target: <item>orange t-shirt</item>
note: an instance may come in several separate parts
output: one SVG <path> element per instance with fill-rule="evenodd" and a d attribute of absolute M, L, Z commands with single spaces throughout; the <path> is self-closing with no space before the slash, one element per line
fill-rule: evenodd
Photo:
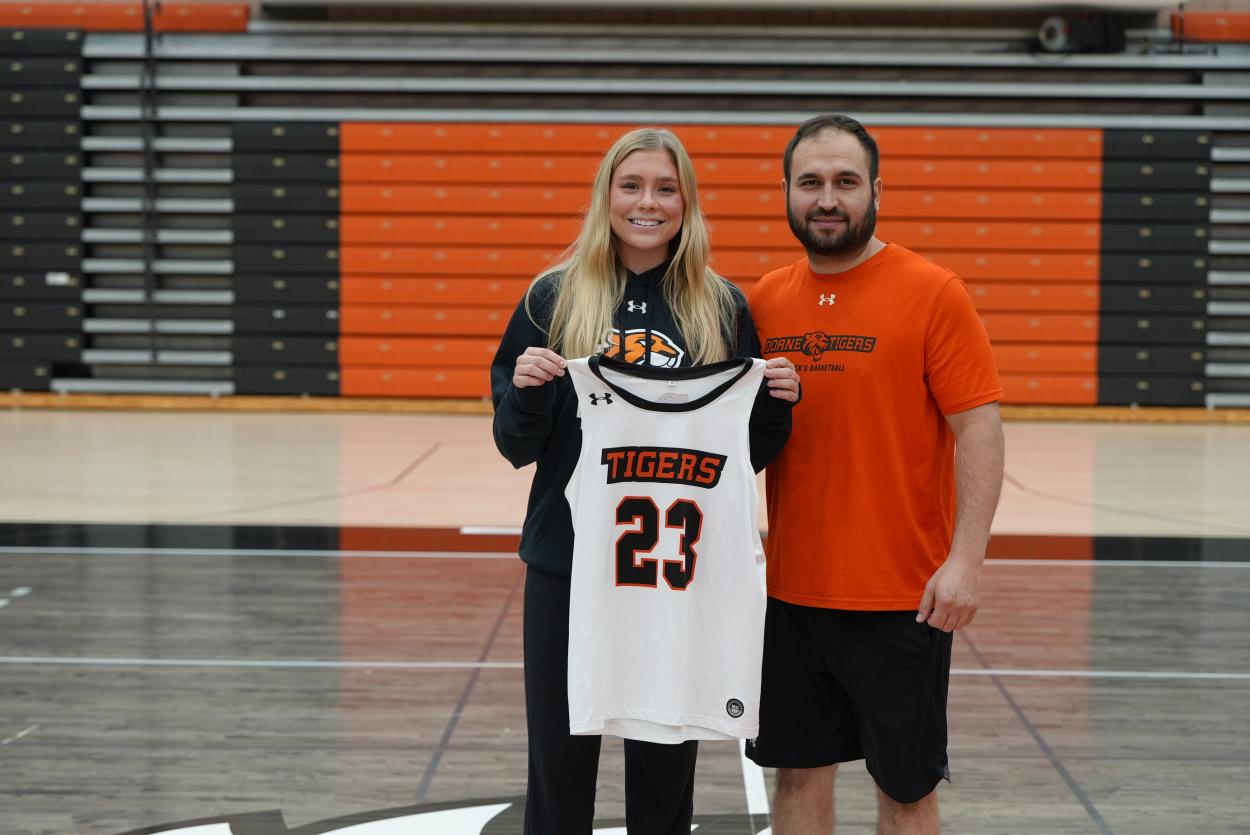
<path fill-rule="evenodd" d="M 767 472 L 769 533 L 766 546 L 769 595 L 797 605 L 856 610 L 916 610 L 928 580 L 949 554 L 955 510 L 954 438 L 943 417 L 996 401 L 1002 392 L 988 338 L 963 282 L 955 274 L 896 244 L 892 244 L 849 272 L 832 275 L 813 274 L 806 258 L 762 277 L 749 298 L 765 357 L 788 356 L 800 371 L 803 401 L 794 409 L 792 437 Z"/>

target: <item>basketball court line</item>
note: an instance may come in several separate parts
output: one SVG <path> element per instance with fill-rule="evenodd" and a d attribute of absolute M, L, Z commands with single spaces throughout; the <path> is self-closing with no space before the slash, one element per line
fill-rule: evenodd
<path fill-rule="evenodd" d="M 40 725 L 37 723 L 27 727 L 15 734 L 0 741 L 0 745 L 6 745 L 19 740 L 39 729 Z"/>
<path fill-rule="evenodd" d="M 0 665 L 69 666 L 199 667 L 295 669 L 299 668 L 320 669 L 475 670 L 520 670 L 523 662 L 449 661 L 423 661 L 306 659 L 156 658 L 45 656 L 0 656 Z M 1044 678 L 1205 681 L 1250 681 L 1250 672 L 1213 672 L 1166 670 L 1084 670 L 1009 668 L 951 668 L 951 676 Z"/>
<path fill-rule="evenodd" d="M 770 811 L 768 800 L 767 789 L 762 768 L 749 759 L 746 754 L 746 740 L 738 740 L 739 757 L 743 771 L 744 785 L 749 816 L 761 815 L 766 819 Z M 751 825 L 754 829 L 754 820 Z"/>
<path fill-rule="evenodd" d="M 1124 516 L 1188 525 L 1240 536 L 1250 535 L 1250 529 L 1243 526 L 1231 525 L 1180 515 L 1163 514 L 1153 511 L 1123 507 L 1073 498 L 1036 489 L 1027 485 L 1009 473 L 1004 473 L 1004 485 L 1012 487 L 1025 494 L 1062 504 Z"/>
<path fill-rule="evenodd" d="M 990 566 L 1000 565 L 1009 566 L 1059 566 L 1082 567 L 1126 567 L 1149 568 L 1250 568 L 1250 562 L 1201 561 L 1151 560 L 1127 560 L 1105 559 L 1101 560 L 1039 559 L 990 558 L 983 565 Z"/>
<path fill-rule="evenodd" d="M 422 464 L 441 448 L 442 442 L 436 441 L 407 465 L 396 475 L 386 481 L 354 488 L 346 489 L 259 505 L 176 516 L 159 521 L 153 524 L 183 524 L 223 518 L 233 519 L 241 516 L 278 509 L 284 509 L 303 506 L 384 491 L 397 486 Z"/>
<path fill-rule="evenodd" d="M 1067 769 L 1062 759 L 1046 741 L 1039 730 L 1000 679 L 1000 674 L 991 673 L 991 680 L 1000 694 L 1073 795 L 1085 810 L 1091 821 L 1098 829 L 1101 835 L 1115 835 L 1097 808 L 1078 782 Z M 961 639 L 987 672 L 991 672 L 986 664 L 985 659 L 966 631 L 960 633 Z"/>
<path fill-rule="evenodd" d="M 69 546 L 0 546 L 0 556 L 49 555 L 82 556 L 198 556 L 233 557 L 352 558 L 409 559 L 467 559 L 516 560 L 518 556 L 512 552 L 436 551 L 398 551 L 303 549 L 168 548 Z"/>
<path fill-rule="evenodd" d="M 396 475 L 384 481 L 359 487 L 296 498 L 266 504 L 176 516 L 163 520 L 157 524 L 177 524 L 227 518 L 231 519 L 272 510 L 305 506 L 343 498 L 385 491 L 398 486 L 441 448 L 442 442 L 436 440 Z M 1062 504 L 1124 516 L 1164 521 L 1230 535 L 1250 536 L 1250 527 L 1225 524 L 1183 515 L 1164 514 L 1074 498 L 1037 489 L 1028 485 L 1008 472 L 1004 474 L 1004 484 L 1030 496 Z M 520 527 L 498 526 L 464 526 L 459 530 L 466 535 L 519 535 Z"/>
<path fill-rule="evenodd" d="M 443 734 L 433 752 L 415 793 L 415 799 L 419 802 L 425 800 L 444 753 L 449 749 L 451 739 L 466 708 L 480 675 L 481 667 L 473 669 L 452 712 Z M 524 571 L 519 571 L 479 655 L 479 663 L 484 663 L 489 656 L 503 627 L 507 614 L 512 607 L 526 575 Z"/>
<path fill-rule="evenodd" d="M 450 661 L 351 661 L 327 659 L 257 659 L 155 658 L 41 656 L 0 656 L 0 665 L 178 667 L 305 669 L 385 669 L 408 670 L 519 670 L 523 667 L 521 662 Z"/>
<path fill-rule="evenodd" d="M 131 556 L 135 557 L 172 556 L 323 558 L 438 559 L 506 560 L 519 559 L 514 552 L 488 551 L 410 551 L 382 550 L 193 548 L 64 546 L 0 546 L 0 556 Z M 1250 568 L 1250 561 L 1186 560 L 1121 560 L 1111 559 L 1091 560 L 1058 558 L 1046 559 L 993 557 L 984 561 L 986 566 L 1101 567 L 1170 568 L 1218 568 L 1241 569 Z"/>
<path fill-rule="evenodd" d="M 470 536 L 477 536 L 481 535 L 490 536 L 497 536 L 501 535 L 510 536 L 520 536 L 523 528 L 515 526 L 460 526 L 458 530 L 461 535 Z"/>

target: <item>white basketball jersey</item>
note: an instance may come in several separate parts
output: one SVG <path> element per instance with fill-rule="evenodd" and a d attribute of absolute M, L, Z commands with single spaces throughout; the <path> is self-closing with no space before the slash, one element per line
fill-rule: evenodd
<path fill-rule="evenodd" d="M 766 587 L 764 556 L 758 531 L 756 479 L 750 461 L 748 422 L 763 375 L 764 360 L 738 359 L 696 368 L 666 369 L 632 365 L 602 356 L 569 361 L 567 369 L 578 399 L 582 433 L 581 454 L 566 489 L 574 526 L 568 671 L 571 734 L 605 734 L 662 743 L 699 739 L 754 738 L 757 734 Z"/>

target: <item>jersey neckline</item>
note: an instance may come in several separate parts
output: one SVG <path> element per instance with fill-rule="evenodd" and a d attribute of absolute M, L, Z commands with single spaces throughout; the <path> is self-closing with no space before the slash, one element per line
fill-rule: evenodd
<path fill-rule="evenodd" d="M 695 366 L 673 369 L 663 369 L 629 363 L 604 355 L 593 355 L 588 358 L 588 367 L 595 376 L 627 402 L 641 409 L 660 412 L 685 412 L 697 409 L 713 401 L 725 393 L 747 373 L 752 366 L 753 360 L 749 357 L 740 357 L 700 366 Z M 738 373 L 700 397 L 684 403 L 660 403 L 642 398 L 627 390 L 621 388 L 607 379 L 600 368 L 630 376 L 652 380 L 684 380 L 699 379 L 737 368 Z"/>

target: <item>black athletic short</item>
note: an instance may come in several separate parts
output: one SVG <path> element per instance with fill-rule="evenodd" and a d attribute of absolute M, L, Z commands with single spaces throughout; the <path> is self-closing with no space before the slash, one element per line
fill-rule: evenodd
<path fill-rule="evenodd" d="M 770 597 L 767 603 L 759 738 L 747 744 L 747 756 L 763 767 L 812 768 L 861 759 L 884 793 L 899 803 L 912 803 L 929 795 L 942 777 L 948 779 L 946 703 L 953 635 L 915 621 L 916 611 L 850 611 L 797 606 Z"/>

